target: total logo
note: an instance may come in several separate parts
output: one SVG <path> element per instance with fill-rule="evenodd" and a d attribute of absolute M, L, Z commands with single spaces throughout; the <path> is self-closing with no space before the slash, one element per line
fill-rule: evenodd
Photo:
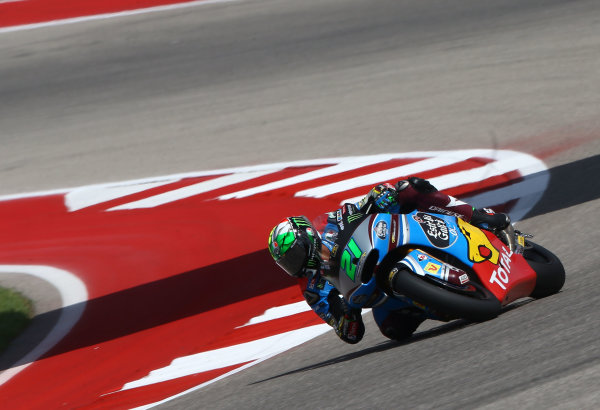
<path fill-rule="evenodd" d="M 503 247 L 499 260 L 499 267 L 494 270 L 490 278 L 489 282 L 498 284 L 503 290 L 506 290 L 506 286 L 509 282 L 510 279 L 509 276 L 511 269 L 511 259 L 513 252 L 509 250 L 505 247 Z"/>

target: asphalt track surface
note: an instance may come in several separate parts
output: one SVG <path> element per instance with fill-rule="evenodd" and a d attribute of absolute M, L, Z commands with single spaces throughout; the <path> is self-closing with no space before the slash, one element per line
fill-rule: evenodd
<path fill-rule="evenodd" d="M 331 332 L 288 352 L 167 403 L 160 408 L 515 408 L 597 408 L 600 404 L 599 286 L 597 279 L 600 201 L 600 4 L 596 1 L 473 1 L 311 0 L 303 1 L 247 0 L 172 11 L 0 34 L 0 193 L 8 194 L 198 170 L 299 159 L 449 148 L 506 148 L 528 152 L 544 160 L 551 170 L 551 184 L 544 199 L 519 226 L 562 258 L 568 279 L 561 294 L 509 308 L 497 319 L 479 325 L 460 322 L 423 324 L 409 343 L 388 342 L 367 319 L 367 335 L 359 345 L 344 345 Z"/>

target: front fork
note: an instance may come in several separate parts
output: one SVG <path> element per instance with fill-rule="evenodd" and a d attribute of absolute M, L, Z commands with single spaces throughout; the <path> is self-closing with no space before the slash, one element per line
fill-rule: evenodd
<path fill-rule="evenodd" d="M 533 235 L 524 233 L 514 229 L 514 227 L 511 222 L 505 229 L 493 233 L 514 253 L 519 254 L 523 254 L 525 246 L 525 240 L 533 237 Z"/>

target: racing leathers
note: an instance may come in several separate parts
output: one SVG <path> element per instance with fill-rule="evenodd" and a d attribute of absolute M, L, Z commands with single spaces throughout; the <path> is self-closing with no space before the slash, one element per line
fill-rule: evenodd
<path fill-rule="evenodd" d="M 407 213 L 416 210 L 456 216 L 475 224 L 503 228 L 510 222 L 505 214 L 489 214 L 476 209 L 465 203 L 439 191 L 426 180 L 414 176 L 405 180 L 399 181 L 395 186 L 386 183 L 375 186 L 362 200 L 354 204 L 344 204 L 340 209 L 323 215 L 315 219 L 314 226 L 320 233 L 322 242 L 321 256 L 322 262 L 318 270 L 309 271 L 307 276 L 300 279 L 300 285 L 304 298 L 316 314 L 333 328 L 342 341 L 353 344 L 358 342 L 362 339 L 365 329 L 360 309 L 351 308 L 337 290 L 326 278 L 339 268 L 335 262 L 335 255 L 347 238 L 343 230 L 350 231 L 352 222 L 367 214 L 380 213 Z M 404 297 L 404 305 L 393 310 L 373 306 L 372 311 L 375 321 L 383 335 L 391 339 L 400 340 L 409 337 L 426 318 L 442 319 L 424 306 Z"/>

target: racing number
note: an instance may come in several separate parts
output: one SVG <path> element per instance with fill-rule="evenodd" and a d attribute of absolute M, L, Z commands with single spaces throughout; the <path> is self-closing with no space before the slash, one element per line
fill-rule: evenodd
<path fill-rule="evenodd" d="M 349 242 L 342 255 L 340 263 L 340 267 L 353 282 L 355 278 L 355 273 L 357 265 L 352 261 L 361 258 L 362 253 L 360 249 L 356 243 L 353 238 Z"/>

